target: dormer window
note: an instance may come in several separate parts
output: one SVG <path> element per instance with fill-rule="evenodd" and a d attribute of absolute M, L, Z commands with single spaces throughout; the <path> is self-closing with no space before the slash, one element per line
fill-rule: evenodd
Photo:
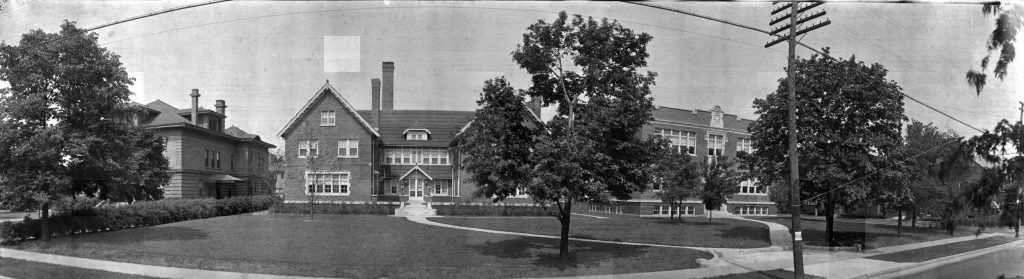
<path fill-rule="evenodd" d="M 321 111 L 321 121 L 320 125 L 323 126 L 335 126 L 335 111 L 331 110 L 324 110 L 326 111 Z"/>
<path fill-rule="evenodd" d="M 425 141 L 429 139 L 430 134 L 429 130 L 421 129 L 407 129 L 404 134 L 405 134 L 405 138 L 406 140 L 410 140 Z"/>

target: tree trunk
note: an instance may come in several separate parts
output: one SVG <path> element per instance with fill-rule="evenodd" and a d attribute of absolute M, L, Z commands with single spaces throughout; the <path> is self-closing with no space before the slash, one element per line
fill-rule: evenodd
<path fill-rule="evenodd" d="M 567 260 L 569 256 L 569 235 L 571 212 L 571 199 L 567 199 L 567 200 L 564 206 L 563 215 L 559 218 L 561 225 L 560 243 L 559 252 L 560 258 L 563 260 Z"/>
<path fill-rule="evenodd" d="M 903 218 L 903 210 L 897 210 L 898 217 L 897 230 L 897 236 L 898 238 L 901 237 L 901 230 Z"/>
<path fill-rule="evenodd" d="M 42 241 L 48 241 L 50 236 L 49 227 L 49 202 L 45 202 L 42 206 L 41 215 L 41 226 L 40 237 Z"/>
<path fill-rule="evenodd" d="M 313 220 L 314 218 L 314 201 L 315 203 L 314 197 L 316 197 L 312 195 L 310 196 L 309 211 L 309 220 Z"/>
<path fill-rule="evenodd" d="M 827 246 L 832 247 L 834 244 L 834 201 L 833 194 L 829 193 L 827 196 L 826 207 L 826 240 Z"/>
<path fill-rule="evenodd" d="M 713 210 L 708 210 L 708 218 L 709 216 L 708 222 L 710 223 L 712 219 Z"/>

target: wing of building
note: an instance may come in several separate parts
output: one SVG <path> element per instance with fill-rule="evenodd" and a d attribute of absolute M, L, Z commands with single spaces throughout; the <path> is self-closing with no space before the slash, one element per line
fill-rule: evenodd
<path fill-rule="evenodd" d="M 273 193 L 274 177 L 268 172 L 269 164 L 269 148 L 276 147 L 261 140 L 258 135 L 250 134 L 237 127 L 225 127 L 227 103 L 223 100 L 215 100 L 215 111 L 203 108 L 198 105 L 200 95 L 197 88 L 191 92 L 192 104 L 189 109 L 180 109 L 159 100 L 144 105 L 136 103 L 132 105 L 142 108 L 132 118 L 133 124 L 152 130 L 162 138 L 165 148 L 165 155 L 168 159 L 171 178 L 165 189 L 165 198 L 222 198 L 247 195 L 268 194 Z"/>

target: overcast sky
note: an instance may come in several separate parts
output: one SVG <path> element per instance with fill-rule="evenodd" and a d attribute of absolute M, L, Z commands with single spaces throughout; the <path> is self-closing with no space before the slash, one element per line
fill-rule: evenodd
<path fill-rule="evenodd" d="M 518 88 L 528 88 L 529 77 L 509 57 L 528 25 L 540 19 L 551 21 L 558 11 L 619 20 L 624 26 L 652 35 L 648 70 L 659 73 L 653 88 L 656 105 L 707 110 L 718 104 L 728 113 L 755 120 L 752 101 L 774 91 L 786 63 L 785 43 L 766 50 L 767 35 L 690 16 L 623 3 L 585 2 L 558 3 L 538 2 L 416 2 L 394 1 L 356 2 L 258 2 L 243 1 L 222 3 L 169 13 L 98 30 L 101 45 L 118 54 L 127 71 L 137 79 L 132 99 L 143 104 L 159 99 L 180 108 L 189 107 L 189 89 L 200 88 L 200 105 L 212 109 L 215 98 L 227 100 L 227 123 L 261 136 L 264 140 L 281 146 L 283 140 L 277 136 L 282 127 L 327 79 L 358 109 L 370 108 L 370 79 L 380 77 L 381 61 L 395 61 L 395 109 L 473 110 L 484 80 L 504 75 Z M 831 47 L 832 54 L 884 65 L 906 93 L 982 129 L 991 129 L 999 119 L 1018 117 L 1018 101 L 1024 100 L 1024 64 L 1012 64 L 1006 81 L 991 80 L 979 97 L 964 81 L 965 71 L 976 66 L 985 53 L 984 45 L 995 19 L 982 15 L 980 5 L 827 3 L 821 6 L 833 24 L 807 34 L 802 40 L 813 47 Z M 54 33 L 64 19 L 77 22 L 79 27 L 90 27 L 187 3 L 183 1 L 56 1 L 10 0 L 0 15 L 0 41 L 16 45 L 22 33 L 35 28 Z M 772 7 L 771 3 L 656 3 L 767 29 Z M 907 115 L 968 136 L 978 133 L 907 99 Z M 808 50 L 798 50 L 798 55 L 809 56 Z"/>

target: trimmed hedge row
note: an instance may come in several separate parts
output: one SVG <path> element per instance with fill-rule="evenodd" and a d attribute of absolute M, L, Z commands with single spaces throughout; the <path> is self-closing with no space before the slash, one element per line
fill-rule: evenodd
<path fill-rule="evenodd" d="M 374 215 L 393 215 L 399 206 L 388 204 L 368 203 L 366 204 L 314 204 L 313 209 L 314 214 L 351 214 Z M 286 203 L 277 205 L 274 210 L 279 213 L 309 214 L 310 210 L 309 203 Z"/>
<path fill-rule="evenodd" d="M 433 208 L 436 209 L 436 214 L 444 216 L 550 216 L 542 207 L 536 206 L 512 205 L 477 205 L 455 204 L 453 205 L 434 205 Z"/>
<path fill-rule="evenodd" d="M 190 199 L 146 201 L 120 206 L 107 205 L 99 207 L 83 206 L 79 202 L 56 212 L 48 219 L 50 236 L 63 236 L 155 225 L 198 219 L 267 210 L 276 202 L 273 196 L 251 196 L 216 200 L 212 199 Z M 0 242 L 6 243 L 39 238 L 42 223 L 40 219 L 27 218 L 21 222 L 3 222 L 0 226 Z"/>

